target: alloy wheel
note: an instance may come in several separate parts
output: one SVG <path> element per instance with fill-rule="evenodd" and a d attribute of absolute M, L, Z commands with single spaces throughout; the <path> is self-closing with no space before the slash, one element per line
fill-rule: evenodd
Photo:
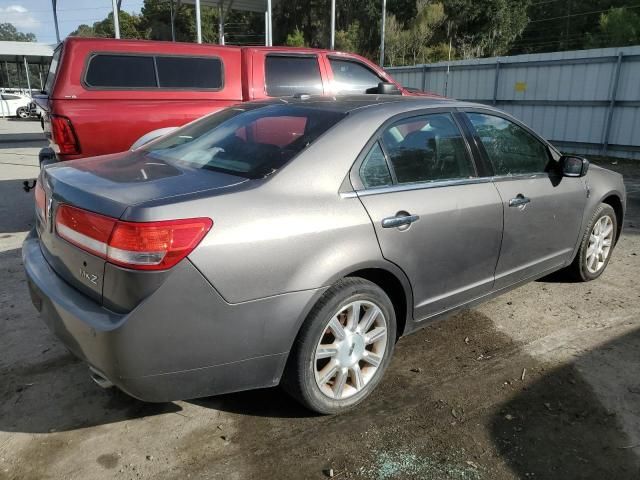
<path fill-rule="evenodd" d="M 348 398 L 363 390 L 378 370 L 384 357 L 387 343 L 387 321 L 380 307 L 370 301 L 360 300 L 343 305 L 327 324 L 315 349 L 314 362 L 314 369 L 316 384 L 325 396 L 338 400 Z"/>
<path fill-rule="evenodd" d="M 589 238 L 589 244 L 586 253 L 586 263 L 587 269 L 590 273 L 594 274 L 598 272 L 603 268 L 610 253 L 613 241 L 613 222 L 610 216 L 604 215 L 596 221 Z"/>

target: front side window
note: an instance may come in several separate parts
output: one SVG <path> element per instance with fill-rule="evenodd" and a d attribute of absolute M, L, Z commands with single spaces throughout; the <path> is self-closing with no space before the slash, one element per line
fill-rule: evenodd
<path fill-rule="evenodd" d="M 333 58 L 329 59 L 333 73 L 334 83 L 334 88 L 337 93 L 366 93 L 369 88 L 377 88 L 379 82 L 384 81 L 372 71 L 363 65 L 357 62 Z"/>
<path fill-rule="evenodd" d="M 399 184 L 469 178 L 475 176 L 475 169 L 468 155 L 465 143 L 462 135 L 451 115 L 447 113 L 427 115 L 400 120 L 384 131 L 382 138 L 386 152 Z"/>
<path fill-rule="evenodd" d="M 546 171 L 549 161 L 549 154 L 546 146 L 523 128 L 508 120 L 492 115 L 477 113 L 466 113 L 475 129 L 485 149 L 496 175 L 509 175 L 542 173 Z"/>
<path fill-rule="evenodd" d="M 90 59 L 85 79 L 85 82 L 91 87 L 118 88 L 157 88 L 154 61 L 153 56 L 125 55 L 109 55 L 96 55 Z"/>
<path fill-rule="evenodd" d="M 345 117 L 345 113 L 287 104 L 274 104 L 276 105 L 239 107 L 227 109 L 194 122 L 151 144 L 143 149 L 151 157 L 170 163 L 175 161 L 192 168 L 205 169 L 224 172 L 248 178 L 259 178 L 269 175 L 282 167 L 310 145 L 322 134 Z"/>
<path fill-rule="evenodd" d="M 292 96 L 296 94 L 323 94 L 323 89 L 322 82 L 317 56 L 292 56 L 270 55 L 266 57 L 265 65 L 266 89 L 267 95 L 274 97 L 288 96 Z"/>

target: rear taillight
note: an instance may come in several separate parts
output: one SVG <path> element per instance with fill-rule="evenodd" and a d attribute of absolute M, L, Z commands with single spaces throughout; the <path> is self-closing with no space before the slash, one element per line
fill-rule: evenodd
<path fill-rule="evenodd" d="M 35 206 L 37 215 L 43 223 L 46 223 L 46 193 L 42 184 L 41 177 L 36 181 L 35 196 Z"/>
<path fill-rule="evenodd" d="M 67 117 L 52 115 L 51 118 L 51 127 L 52 139 L 54 144 L 53 147 L 56 153 L 66 155 L 80 154 L 80 147 L 71 122 Z"/>
<path fill-rule="evenodd" d="M 189 254 L 200 242 L 211 228 L 213 223 L 210 218 L 200 218 L 153 222 L 125 222 L 66 205 L 61 205 L 56 216 L 56 229 L 59 236 L 82 249 L 107 260 L 108 262 L 128 268 L 140 270 L 164 270 L 172 267 Z"/>

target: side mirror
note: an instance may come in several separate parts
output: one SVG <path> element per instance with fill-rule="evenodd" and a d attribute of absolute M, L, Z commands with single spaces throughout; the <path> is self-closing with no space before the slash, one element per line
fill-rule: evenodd
<path fill-rule="evenodd" d="M 588 171 L 589 162 L 586 158 L 570 155 L 563 155 L 560 159 L 560 165 L 563 176 L 568 177 L 580 177 L 585 176 Z"/>
<path fill-rule="evenodd" d="M 388 82 L 379 82 L 377 87 L 367 89 L 366 93 L 371 94 L 399 95 L 403 94 L 398 87 L 394 83 Z"/>

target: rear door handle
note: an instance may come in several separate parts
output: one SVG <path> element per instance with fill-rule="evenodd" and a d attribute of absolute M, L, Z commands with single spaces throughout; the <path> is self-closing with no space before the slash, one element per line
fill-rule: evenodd
<path fill-rule="evenodd" d="M 509 207 L 517 207 L 525 205 L 531 202 L 530 198 L 526 197 L 522 194 L 518 194 L 515 198 L 512 198 L 509 202 Z"/>
<path fill-rule="evenodd" d="M 404 215 L 400 214 L 392 217 L 387 217 L 382 220 L 382 228 L 394 228 L 402 226 L 408 225 L 420 219 L 418 215 Z"/>

